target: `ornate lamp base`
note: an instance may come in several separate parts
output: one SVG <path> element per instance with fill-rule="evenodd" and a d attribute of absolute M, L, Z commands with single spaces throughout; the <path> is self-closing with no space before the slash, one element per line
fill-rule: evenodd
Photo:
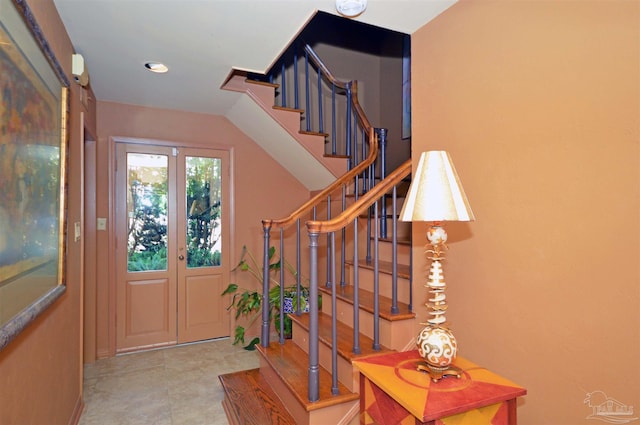
<path fill-rule="evenodd" d="M 418 336 L 416 342 L 419 353 L 424 360 L 417 367 L 418 370 L 428 372 L 432 380 L 436 382 L 442 378 L 448 376 L 455 376 L 459 378 L 463 372 L 452 364 L 456 357 L 457 353 L 457 343 L 453 334 L 448 328 L 441 326 L 428 323 Z"/>
<path fill-rule="evenodd" d="M 444 367 L 440 367 L 432 365 L 426 362 L 420 362 L 417 367 L 417 370 L 427 372 L 430 376 L 433 382 L 438 382 L 439 380 L 448 376 L 455 376 L 456 378 L 460 378 L 462 374 L 462 370 L 456 366 L 450 365 Z"/>

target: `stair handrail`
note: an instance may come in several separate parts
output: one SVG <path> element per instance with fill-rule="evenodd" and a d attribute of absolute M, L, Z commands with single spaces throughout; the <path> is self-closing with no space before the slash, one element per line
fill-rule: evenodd
<path fill-rule="evenodd" d="M 304 44 L 304 50 L 308 61 L 310 60 L 318 69 L 318 75 L 325 80 L 331 86 L 343 90 L 347 93 L 347 97 L 351 102 L 351 106 L 356 111 L 355 116 L 361 128 L 365 129 L 368 133 L 372 126 L 361 107 L 358 100 L 358 85 L 357 80 L 352 80 L 348 82 L 341 81 L 334 76 L 328 68 L 311 47 L 309 44 Z M 346 142 L 346 152 L 349 157 L 349 168 L 353 167 L 351 161 L 357 157 L 357 152 L 350 152 L 350 144 L 348 140 Z M 335 132 L 332 139 L 333 152 L 335 155 Z M 386 177 L 382 174 L 382 178 Z M 371 135 L 368 139 L 371 140 Z"/>
<path fill-rule="evenodd" d="M 286 217 L 279 219 L 262 219 L 264 229 L 275 227 L 276 228 L 287 228 L 318 205 L 332 193 L 339 189 L 344 185 L 349 183 L 357 176 L 367 169 L 376 159 L 378 151 L 377 136 L 373 128 L 369 128 L 369 135 L 370 145 L 369 154 L 366 160 L 362 162 L 347 172 L 330 184 L 320 192 L 315 195 Z"/>
<path fill-rule="evenodd" d="M 378 158 L 379 148 L 379 136 L 368 120 L 359 102 L 357 94 L 357 80 L 346 82 L 338 80 L 327 68 L 310 46 L 306 43 L 305 50 L 309 59 L 319 70 L 319 75 L 332 85 L 336 84 L 347 89 L 349 105 L 358 123 L 366 134 L 366 142 L 368 149 L 367 157 L 353 167 L 350 166 L 348 171 L 287 216 L 279 219 L 263 219 L 262 222 L 264 238 L 263 243 L 263 286 L 262 291 L 264 299 L 267 299 L 269 291 L 269 258 L 268 254 L 271 247 L 270 234 L 272 228 L 280 228 L 280 251 L 281 267 L 284 267 L 284 260 L 285 256 L 283 240 L 284 230 L 297 224 L 296 270 L 300 271 L 300 223 L 305 214 L 313 213 L 314 219 L 316 208 L 326 200 L 330 203 L 332 194 L 342 188 L 343 205 L 347 186 L 355 181 L 354 189 L 357 197 L 357 185 L 360 174 L 370 171 Z M 269 334 L 270 324 L 269 309 L 265 308 L 262 312 L 261 343 L 262 347 L 268 347 L 270 338 Z M 300 273 L 297 273 L 297 287 L 298 299 L 301 290 Z M 284 282 L 281 274 L 281 301 L 282 303 Z M 281 310 L 281 330 L 284 319 Z M 284 342 L 282 334 L 280 342 Z"/>
<path fill-rule="evenodd" d="M 308 44 L 305 44 L 304 49 L 307 53 L 314 64 L 322 71 L 322 75 L 326 76 L 329 83 L 333 84 L 342 89 L 346 90 L 350 88 L 355 95 L 352 98 L 353 107 L 358 111 L 357 116 L 362 127 L 368 130 L 372 127 L 360 105 L 357 98 L 357 81 L 353 80 L 349 82 L 342 81 L 336 78 Z M 352 84 L 351 88 L 348 84 Z"/>
<path fill-rule="evenodd" d="M 375 185 L 375 186 L 337 216 L 329 220 L 310 220 L 305 223 L 309 233 L 316 233 L 321 234 L 340 230 L 356 218 L 369 207 L 405 178 L 410 175 L 412 162 L 410 158 L 402 164 L 391 173 L 381 182 Z"/>
<path fill-rule="evenodd" d="M 331 72 L 311 47 L 307 44 L 305 44 L 304 49 L 308 54 L 311 59 L 327 78 L 330 82 L 343 89 L 347 89 L 347 83 L 349 82 L 342 81 L 333 76 Z"/>
<path fill-rule="evenodd" d="M 280 252 L 281 270 L 284 266 L 284 230 L 296 224 L 296 270 L 300 271 L 300 254 L 301 250 L 300 237 L 300 224 L 303 218 L 308 218 L 311 212 L 315 224 L 316 208 L 324 202 L 328 205 L 327 210 L 331 211 L 332 194 L 342 189 L 342 209 L 352 211 L 353 207 L 347 208 L 345 203 L 346 189 L 352 183 L 358 207 L 357 211 L 361 211 L 367 207 L 362 205 L 362 201 L 373 203 L 375 195 L 359 195 L 359 177 L 367 172 L 372 173 L 372 169 L 378 158 L 379 150 L 379 135 L 372 126 L 358 100 L 358 85 L 356 80 L 345 82 L 335 78 L 309 45 L 304 45 L 310 61 L 319 68 L 319 75 L 331 85 L 347 91 L 347 103 L 352 111 L 347 113 L 355 115 L 356 123 L 366 137 L 366 144 L 368 151 L 365 158 L 354 166 L 349 165 L 349 170 L 287 216 L 277 219 L 262 219 L 264 237 L 263 246 L 263 296 L 266 301 L 269 291 L 269 251 L 271 247 L 270 234 L 272 228 L 278 228 L 280 232 Z M 309 303 L 311 318 L 309 345 L 309 401 L 317 401 L 319 392 L 318 371 L 318 303 L 317 256 L 315 262 L 310 263 L 310 272 Z M 268 308 L 262 308 L 261 347 L 269 347 L 270 316 Z M 405 175 L 406 166 L 392 174 L 391 179 L 384 179 L 385 184 L 374 192 L 380 194 L 380 190 L 385 190 L 384 194 L 393 186 L 391 181 L 400 182 Z M 280 274 L 280 306 L 284 305 L 284 278 Z M 280 314 L 280 344 L 284 343 L 283 329 L 284 317 L 282 308 Z M 298 314 L 300 314 L 300 273 L 297 274 Z M 327 262 L 327 267 L 331 261 L 335 271 L 335 252 L 331 260 Z M 336 381 L 332 389 L 334 395 L 338 391 Z M 361 187 L 366 194 L 372 187 Z M 343 274 L 345 260 L 342 258 Z M 358 196 L 362 196 L 362 200 L 358 201 Z M 411 165 L 409 160 L 408 165 L 409 171 Z M 337 369 L 334 377 L 337 379 Z M 369 186 L 373 185 L 370 179 Z"/>
<path fill-rule="evenodd" d="M 309 285 L 309 318 L 308 341 L 309 369 L 308 396 L 310 401 L 317 401 L 319 396 L 319 374 L 318 370 L 319 354 L 318 340 L 319 336 L 319 314 L 317 301 L 319 293 L 318 270 L 318 242 L 320 234 L 325 233 L 330 235 L 332 241 L 336 231 L 343 231 L 351 222 L 356 223 L 360 214 L 384 198 L 387 193 L 392 190 L 394 195 L 394 211 L 395 205 L 396 186 L 411 174 L 412 162 L 410 158 L 402 164 L 381 182 L 377 184 L 352 204 L 335 217 L 328 220 L 310 220 L 305 223 L 308 231 L 309 243 L 310 276 Z M 334 281 L 332 289 L 331 303 L 332 307 L 332 338 L 334 342 L 332 348 L 332 392 L 336 395 L 338 390 L 336 333 L 336 290 Z M 355 282 L 353 303 L 354 309 L 354 343 L 353 350 L 355 354 L 359 354 L 360 350 L 358 338 L 359 330 L 357 309 L 359 308 L 358 295 L 358 286 Z M 379 327 L 377 301 L 374 301 L 374 329 Z M 354 265 L 356 265 L 355 278 L 357 282 L 357 242 L 354 247 Z M 374 283 L 374 300 L 378 297 L 377 283 Z M 374 336 L 374 347 L 380 348 L 376 336 Z M 376 253 L 374 274 L 377 274 L 377 255 Z M 393 240 L 394 248 L 396 243 L 396 236 L 394 232 Z M 377 203 L 374 216 L 377 222 Z M 375 234 L 376 246 L 378 239 L 377 230 Z"/>
<path fill-rule="evenodd" d="M 326 77 L 329 83 L 344 89 L 351 88 L 352 93 L 351 102 L 356 116 L 362 127 L 368 134 L 369 152 L 367 158 L 337 179 L 298 208 L 286 217 L 279 219 L 268 219 L 262 220 L 263 225 L 263 229 L 274 227 L 279 228 L 286 228 L 290 226 L 305 214 L 309 212 L 329 195 L 351 181 L 357 176 L 366 170 L 377 158 L 379 149 L 378 136 L 375 130 L 371 125 L 358 100 L 357 81 L 354 80 L 347 82 L 342 81 L 333 76 L 326 66 L 309 45 L 307 43 L 304 48 L 307 53 L 314 64 L 322 71 L 322 75 Z"/>

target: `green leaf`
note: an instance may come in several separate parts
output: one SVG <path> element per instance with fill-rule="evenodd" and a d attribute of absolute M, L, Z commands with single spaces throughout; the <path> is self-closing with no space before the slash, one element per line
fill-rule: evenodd
<path fill-rule="evenodd" d="M 233 345 L 238 345 L 236 344 L 240 343 L 244 344 L 244 339 L 245 331 L 244 327 L 240 326 L 235 327 L 235 332 Z"/>
<path fill-rule="evenodd" d="M 278 301 L 279 301 L 280 287 L 280 285 L 272 287 L 269 291 L 269 298 L 271 302 Z"/>
<path fill-rule="evenodd" d="M 238 285 L 233 283 L 232 283 L 228 285 L 228 286 L 223 292 L 221 295 L 224 295 L 233 293 L 238 290 Z"/>
<path fill-rule="evenodd" d="M 260 342 L 260 338 L 258 337 L 254 337 L 248 345 L 244 347 L 244 349 L 249 351 L 253 351 L 257 348 L 255 346 Z"/>
<path fill-rule="evenodd" d="M 254 292 L 250 298 L 247 304 L 247 308 L 251 311 L 253 311 L 259 309 L 261 305 L 261 299 L 260 295 L 256 292 Z"/>

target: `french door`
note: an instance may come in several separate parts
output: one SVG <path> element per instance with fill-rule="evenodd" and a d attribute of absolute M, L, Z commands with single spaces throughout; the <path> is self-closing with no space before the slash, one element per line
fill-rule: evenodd
<path fill-rule="evenodd" d="M 116 300 L 116 351 L 121 352 L 220 337 L 229 335 L 229 318 L 221 294 L 228 283 L 229 209 L 228 152 L 207 149 L 177 148 L 139 144 L 116 143 L 116 263 L 117 267 Z"/>

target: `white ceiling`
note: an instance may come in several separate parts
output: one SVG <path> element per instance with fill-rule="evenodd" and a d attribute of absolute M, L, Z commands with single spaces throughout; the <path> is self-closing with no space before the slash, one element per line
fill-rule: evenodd
<path fill-rule="evenodd" d="M 77 52 L 83 56 L 90 78 L 90 83 L 98 100 L 222 115 L 227 116 L 242 94 L 220 90 L 221 86 L 233 68 L 251 71 L 264 72 L 319 9 L 336 15 L 335 0 L 53 0 Z M 355 20 L 400 32 L 411 34 L 451 5 L 456 0 L 369 0 L 367 9 Z M 161 61 L 170 68 L 167 74 L 153 74 L 142 66 L 148 61 Z"/>
<path fill-rule="evenodd" d="M 336 178 L 325 166 L 301 147 L 296 140 L 281 127 L 269 123 L 266 113 L 250 103 L 244 94 L 220 89 L 233 69 L 265 73 L 318 10 L 336 15 L 335 0 L 53 0 L 56 6 L 77 53 L 82 54 L 90 79 L 90 84 L 98 101 L 106 101 L 173 110 L 180 110 L 225 116 L 260 146 L 310 190 L 322 189 Z M 453 4 L 457 0 L 368 0 L 368 8 L 354 20 L 410 35 Z M 166 74 L 155 74 L 145 69 L 144 64 L 150 61 L 162 62 L 170 68 Z"/>

